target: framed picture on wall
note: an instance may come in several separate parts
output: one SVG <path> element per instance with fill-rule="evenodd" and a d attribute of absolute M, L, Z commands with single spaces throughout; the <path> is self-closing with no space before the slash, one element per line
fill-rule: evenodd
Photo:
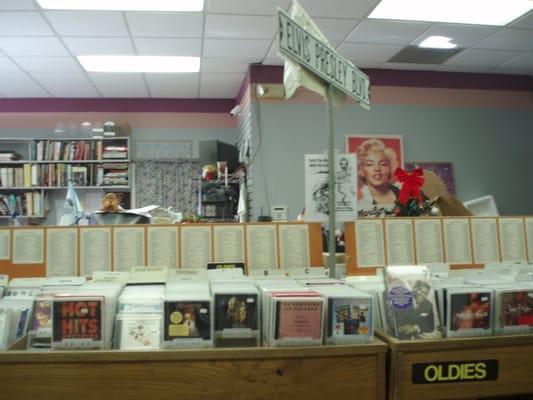
<path fill-rule="evenodd" d="M 453 195 L 456 195 L 456 190 L 453 172 L 452 166 L 452 162 L 427 162 L 413 162 L 405 163 L 405 168 L 410 171 L 418 167 L 424 170 L 432 171 L 443 181 L 447 188 L 448 192 Z"/>
<path fill-rule="evenodd" d="M 399 194 L 399 187 L 394 176 L 395 169 L 404 165 L 403 147 L 403 137 L 399 135 L 347 135 L 346 140 L 346 149 L 348 153 L 355 153 L 357 157 L 358 169 L 357 179 L 358 215 L 362 217 L 369 216 L 392 216 L 394 207 Z"/>

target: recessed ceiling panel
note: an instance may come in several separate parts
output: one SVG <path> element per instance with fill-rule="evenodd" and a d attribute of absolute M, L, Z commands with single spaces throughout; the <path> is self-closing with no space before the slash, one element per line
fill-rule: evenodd
<path fill-rule="evenodd" d="M 339 45 L 338 52 L 346 58 L 353 62 L 357 67 L 360 62 L 382 63 L 387 61 L 404 47 L 400 45 L 370 44 L 358 43 L 345 43 Z"/>
<path fill-rule="evenodd" d="M 102 38 L 65 37 L 63 40 L 70 51 L 75 55 L 134 55 L 134 49 L 130 38 L 118 38 L 114 37 Z"/>
<path fill-rule="evenodd" d="M 423 48 L 416 46 L 407 46 L 392 57 L 389 61 L 391 63 L 401 63 L 424 64 L 438 65 L 442 64 L 447 60 L 464 49 L 459 48 L 447 49 L 427 48 Z"/>
<path fill-rule="evenodd" d="M 134 97 L 150 97 L 146 86 L 142 74 L 132 73 L 88 73 L 89 78 L 97 88 L 100 93 L 105 97 L 119 97 L 123 98 Z"/>
<path fill-rule="evenodd" d="M 418 45 L 427 38 L 431 36 L 443 36 L 451 38 L 454 43 L 463 48 L 470 47 L 478 43 L 492 34 L 498 31 L 500 28 L 496 27 L 450 24 L 439 24 L 434 25 L 428 30 L 418 37 L 412 44 Z"/>
<path fill-rule="evenodd" d="M 122 14 L 118 12 L 75 11 L 46 11 L 45 15 L 59 35 L 64 36 L 129 36 Z"/>
<path fill-rule="evenodd" d="M 328 18 L 314 18 L 314 23 L 315 22 L 322 32 L 330 42 L 338 42 L 344 40 L 353 30 L 357 25 L 360 21 L 357 19 L 350 19 Z"/>
<path fill-rule="evenodd" d="M 127 12 L 126 16 L 132 36 L 137 37 L 167 37 L 198 38 L 202 37 L 203 21 L 203 15 L 199 13 L 185 14 L 187 13 L 145 13 Z"/>
<path fill-rule="evenodd" d="M 466 49 L 445 63 L 446 65 L 463 66 L 495 67 L 500 65 L 522 54 L 521 52 L 511 51 L 483 50 L 484 49 Z"/>
<path fill-rule="evenodd" d="M 474 47 L 478 48 L 504 50 L 528 51 L 533 50 L 533 30 L 513 29 L 502 29 L 479 43 Z"/>
<path fill-rule="evenodd" d="M 4 51 L 7 55 L 14 57 L 15 56 L 67 56 L 69 55 L 66 49 L 58 39 L 54 37 L 0 37 L 0 50 Z"/>
<path fill-rule="evenodd" d="M 202 74 L 200 90 L 200 97 L 205 98 L 235 98 L 239 90 L 244 79 L 245 74 L 241 73 L 239 74 Z"/>
<path fill-rule="evenodd" d="M 21 72 L 9 72 L 0 74 L 0 93 L 7 97 L 50 97 L 50 94 L 48 93 L 25 73 Z"/>
<path fill-rule="evenodd" d="M 56 97 L 74 98 L 95 97 L 101 97 L 92 84 L 83 73 L 65 73 L 35 72 L 30 75 L 35 79 L 50 92 Z"/>
<path fill-rule="evenodd" d="M 152 97 L 157 98 L 198 98 L 198 88 L 199 76 L 198 72 L 193 74 L 145 74 L 146 80 Z"/>
<path fill-rule="evenodd" d="M 35 10 L 36 8 L 35 4 L 34 4 L 33 0 L 1 0 L 0 3 L 0 10 Z"/>
<path fill-rule="evenodd" d="M 333 1 L 317 0 L 300 0 L 299 2 L 309 15 L 313 17 L 354 18 L 361 18 L 365 16 L 378 4 L 380 0 L 337 0 Z"/>
<path fill-rule="evenodd" d="M 290 0 L 212 0 L 206 2 L 208 13 L 229 14 L 260 15 L 276 15 L 278 6 L 286 10 L 290 3 Z"/>
<path fill-rule="evenodd" d="M 363 20 L 346 39 L 347 42 L 372 43 L 389 44 L 402 44 L 407 45 L 430 27 L 431 23 L 415 22 L 407 22 L 375 20 Z"/>
<path fill-rule="evenodd" d="M 250 58 L 259 61 L 263 58 L 267 51 L 271 41 L 269 40 L 243 40 L 221 39 L 205 39 L 203 56 L 211 58 L 237 58 L 241 59 L 246 58 Z"/>
<path fill-rule="evenodd" d="M 0 12 L 0 36 L 52 36 L 55 35 L 39 12 Z"/>
<path fill-rule="evenodd" d="M 1 73 L 8 72 L 19 72 L 21 71 L 19 67 L 7 57 L 0 57 L 0 71 Z"/>
<path fill-rule="evenodd" d="M 205 38 L 235 38 L 258 39 L 272 39 L 276 31 L 276 17 L 270 16 L 254 16 L 228 15 L 208 14 L 206 21 Z"/>
<path fill-rule="evenodd" d="M 82 72 L 81 67 L 74 58 L 70 57 L 15 57 L 14 60 L 23 70 L 30 72 Z"/>
<path fill-rule="evenodd" d="M 254 62 L 249 59 L 237 59 L 215 58 L 203 58 L 201 64 L 201 69 L 202 73 L 243 73 L 247 71 L 250 63 Z"/>
<path fill-rule="evenodd" d="M 183 38 L 134 38 L 135 47 L 138 55 L 163 56 L 188 56 L 199 57 L 201 54 L 201 39 Z"/>

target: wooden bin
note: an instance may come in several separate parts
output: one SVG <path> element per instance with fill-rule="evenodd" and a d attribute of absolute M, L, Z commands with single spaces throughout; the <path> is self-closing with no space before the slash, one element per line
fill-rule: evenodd
<path fill-rule="evenodd" d="M 372 343 L 363 345 L 286 348 L 258 348 L 191 350 L 129 351 L 49 351 L 45 352 L 11 351 L 0 353 L 0 397 L 7 399 L 74 399 L 78 400 L 165 399 L 179 400 L 218 399 L 319 399 L 334 398 L 366 400 L 374 399 L 385 400 L 385 362 L 387 346 L 377 339 Z"/>
<path fill-rule="evenodd" d="M 471 399 L 494 396 L 506 396 L 533 393 L 533 335 L 518 335 L 464 338 L 450 338 L 435 340 L 398 340 L 382 333 L 378 333 L 379 337 L 389 345 L 388 370 L 388 400 L 412 400 Z"/>

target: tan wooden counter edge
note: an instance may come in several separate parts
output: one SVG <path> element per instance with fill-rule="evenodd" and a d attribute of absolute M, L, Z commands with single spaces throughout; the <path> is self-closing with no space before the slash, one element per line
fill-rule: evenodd
<path fill-rule="evenodd" d="M 335 357 L 380 354 L 386 353 L 387 349 L 386 344 L 378 339 L 374 339 L 372 343 L 356 345 L 302 347 L 272 348 L 261 347 L 257 348 L 237 348 L 189 349 L 181 349 L 146 351 L 142 350 L 136 351 L 103 350 L 71 351 L 10 351 L 0 352 L 0 364 L 15 363 L 84 362 L 111 362 L 154 361 L 217 360 L 234 360 L 257 359 Z"/>
<path fill-rule="evenodd" d="M 410 340 L 400 340 L 392 337 L 382 332 L 376 332 L 376 336 L 385 342 L 393 351 L 408 352 L 436 351 L 445 350 L 461 350 L 477 348 L 497 347 L 508 346 L 520 346 L 533 344 L 533 334 L 505 335 L 478 337 L 448 338 L 425 340 L 418 339 Z"/>

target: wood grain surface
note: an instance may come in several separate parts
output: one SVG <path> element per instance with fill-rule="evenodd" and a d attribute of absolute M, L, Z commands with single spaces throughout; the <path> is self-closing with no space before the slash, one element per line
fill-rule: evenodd
<path fill-rule="evenodd" d="M 373 344 L 357 346 L 327 346 L 311 348 L 265 349 L 228 349 L 140 352 L 97 351 L 91 352 L 45 352 L 41 353 L 14 351 L 0 353 L 0 398 L 27 399 L 110 399 L 114 400 L 131 399 L 319 399 L 335 398 L 368 400 L 385 398 L 385 362 L 386 346 L 376 340 Z"/>

